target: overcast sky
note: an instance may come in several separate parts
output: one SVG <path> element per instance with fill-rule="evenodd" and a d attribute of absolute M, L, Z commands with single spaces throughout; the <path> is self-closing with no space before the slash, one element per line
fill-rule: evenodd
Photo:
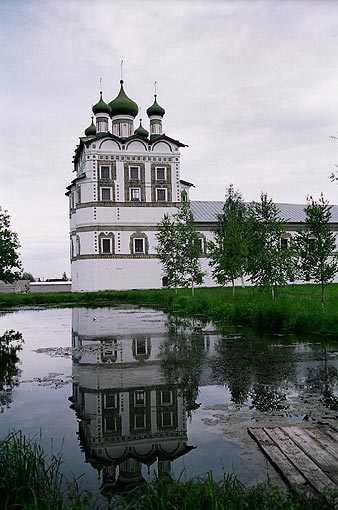
<path fill-rule="evenodd" d="M 153 82 L 157 81 L 158 101 L 166 110 L 163 125 L 166 134 L 188 145 L 181 153 L 181 178 L 195 184 L 191 194 L 191 200 L 223 200 L 225 189 L 232 182 L 246 201 L 257 200 L 263 190 L 275 201 L 303 203 L 308 194 L 318 197 L 321 192 L 332 203 L 338 203 L 338 187 L 327 178 L 338 162 L 338 141 L 331 138 L 338 131 L 338 1 L 299 1 L 135 0 L 0 0 L 0 36 L 1 172 L 0 205 L 11 214 L 12 227 L 19 235 L 24 269 L 39 278 L 60 277 L 65 270 L 69 274 L 69 248 L 68 201 L 64 195 L 66 187 L 74 176 L 71 161 L 78 139 L 90 123 L 91 107 L 99 98 L 100 76 L 103 82 L 103 98 L 109 103 L 119 91 L 120 61 L 124 60 L 125 91 L 144 111 L 153 103 Z M 143 125 L 148 128 L 147 116 L 143 114 Z"/>

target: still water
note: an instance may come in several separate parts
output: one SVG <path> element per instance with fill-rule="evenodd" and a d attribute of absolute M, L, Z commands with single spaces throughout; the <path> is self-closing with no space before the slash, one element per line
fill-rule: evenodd
<path fill-rule="evenodd" d="M 225 473 L 235 473 L 246 485 L 277 476 L 246 431 L 248 426 L 275 426 L 300 423 L 304 426 L 330 425 L 336 428 L 338 416 L 338 343 L 314 337 L 301 340 L 294 336 L 280 336 L 260 337 L 240 331 L 219 331 L 213 324 L 172 317 L 163 312 L 130 307 L 87 309 L 29 309 L 0 314 L 0 336 L 10 329 L 20 332 L 23 340 L 12 365 L 0 366 L 0 440 L 13 428 L 37 438 L 48 451 L 63 452 L 63 470 L 69 479 L 78 478 L 83 488 L 121 487 L 136 480 L 149 479 L 157 472 L 170 472 L 183 480 L 212 471 L 216 480 L 222 479 Z"/>

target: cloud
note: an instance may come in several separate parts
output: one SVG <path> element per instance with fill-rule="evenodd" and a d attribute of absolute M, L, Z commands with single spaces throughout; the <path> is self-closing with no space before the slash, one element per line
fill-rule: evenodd
<path fill-rule="evenodd" d="M 336 63 L 338 3 L 329 1 L 293 2 L 249 1 L 131 1 L 113 2 L 106 0 L 45 1 L 31 0 L 17 2 L 2 1 L 0 7 L 0 40 L 2 48 L 0 98 L 2 116 L 0 204 L 9 209 L 13 224 L 22 239 L 22 255 L 38 271 L 42 260 L 46 262 L 45 277 L 62 274 L 68 255 L 67 201 L 64 196 L 65 188 L 73 177 L 71 160 L 79 137 L 90 123 L 91 107 L 98 99 L 99 79 L 103 78 L 104 99 L 109 102 L 117 93 L 120 76 L 120 59 L 124 60 L 125 91 L 143 108 L 143 125 L 147 124 L 145 110 L 153 102 L 153 82 L 158 81 L 158 100 L 166 110 L 164 129 L 167 134 L 188 144 L 190 148 L 182 149 L 182 178 L 195 183 L 191 198 L 198 200 L 222 200 L 226 187 L 232 182 L 240 189 L 247 200 L 257 199 L 262 188 L 278 202 L 302 202 L 308 193 L 318 195 L 322 191 L 331 202 L 337 202 L 337 188 L 326 178 L 335 168 L 337 145 L 330 137 L 338 130 L 338 69 Z M 49 242 L 54 248 L 48 251 Z"/>

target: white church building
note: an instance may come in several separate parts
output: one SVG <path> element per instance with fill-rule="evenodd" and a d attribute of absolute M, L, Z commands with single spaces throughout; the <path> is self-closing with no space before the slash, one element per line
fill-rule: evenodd
<path fill-rule="evenodd" d="M 153 104 L 146 110 L 149 121 L 149 131 L 143 127 L 141 119 L 139 125 L 135 130 L 134 121 L 139 111 L 138 105 L 126 95 L 121 79 L 119 93 L 109 104 L 104 101 L 101 92 L 99 102 L 93 106 L 92 123 L 86 130 L 75 150 L 74 163 L 75 178 L 67 188 L 70 216 L 70 239 L 72 291 L 83 291 L 161 288 L 165 282 L 161 264 L 156 253 L 156 229 L 164 214 L 175 214 L 183 201 L 189 200 L 189 188 L 194 185 L 181 179 L 180 160 L 180 150 L 185 144 L 163 133 L 162 121 L 166 111 L 158 104 L 156 93 Z M 190 201 L 195 220 L 197 231 L 201 240 L 201 267 L 207 274 L 203 284 L 209 286 L 216 285 L 210 275 L 206 249 L 206 241 L 212 239 L 217 222 L 217 215 L 222 212 L 223 202 L 201 201 Z M 304 204 L 277 204 L 281 212 L 281 217 L 287 218 L 287 238 L 301 226 L 305 219 Z M 332 208 L 332 228 L 338 231 L 338 205 Z M 224 190 L 229 183 L 225 182 Z"/>

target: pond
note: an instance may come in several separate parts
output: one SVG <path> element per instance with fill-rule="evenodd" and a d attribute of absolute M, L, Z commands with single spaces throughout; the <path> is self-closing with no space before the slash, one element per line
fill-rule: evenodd
<path fill-rule="evenodd" d="M 247 432 L 249 426 L 274 426 L 300 423 L 304 426 L 330 425 L 337 428 L 338 410 L 338 345 L 332 340 L 317 338 L 298 339 L 294 336 L 259 336 L 238 331 L 221 331 L 209 323 L 174 317 L 159 311 L 127 306 L 112 308 L 86 309 L 27 309 L 0 314 L 0 336 L 10 329 L 22 334 L 12 344 L 23 347 L 11 357 L 11 363 L 3 354 L 0 365 L 0 439 L 14 429 L 36 438 L 48 451 L 63 452 L 63 472 L 71 479 L 78 478 L 82 486 L 95 491 L 101 487 L 116 491 L 137 480 L 148 480 L 157 472 L 169 472 L 182 480 L 212 472 L 214 479 L 221 480 L 226 473 L 233 473 L 246 485 L 278 477 Z"/>

